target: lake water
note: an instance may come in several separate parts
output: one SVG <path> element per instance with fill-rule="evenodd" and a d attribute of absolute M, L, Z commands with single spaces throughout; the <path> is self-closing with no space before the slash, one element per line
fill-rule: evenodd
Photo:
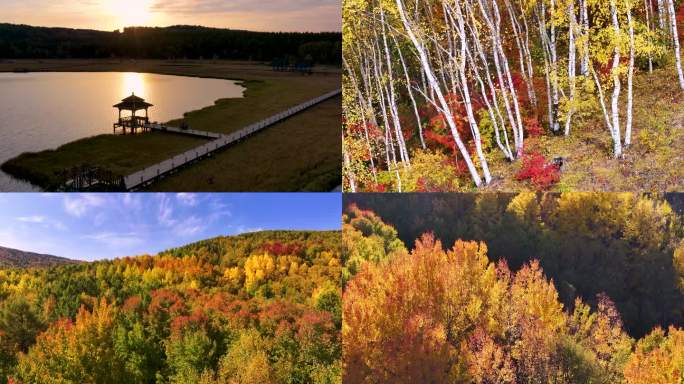
<path fill-rule="evenodd" d="M 244 89 L 234 81 L 141 73 L 103 72 L 99 73 L 0 73 L 0 164 L 22 153 L 52 149 L 81 138 L 112 132 L 112 124 L 118 120 L 118 110 L 112 107 L 122 99 L 134 93 L 154 105 L 149 110 L 150 121 L 164 122 L 182 117 L 183 113 L 213 105 L 216 99 L 242 97 Z M 30 184 L 14 179 L 0 171 L 0 191 L 24 191 L 37 190 Z M 144 115 L 144 111 L 138 111 L 138 115 Z"/>

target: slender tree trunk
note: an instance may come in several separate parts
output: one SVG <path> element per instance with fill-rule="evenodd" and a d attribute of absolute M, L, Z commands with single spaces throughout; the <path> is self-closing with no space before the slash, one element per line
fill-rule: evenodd
<path fill-rule="evenodd" d="M 389 47 L 387 43 L 386 26 L 384 16 L 384 11 L 381 5 L 380 9 L 381 13 L 381 30 L 383 46 L 387 65 L 389 105 L 397 142 L 400 151 L 402 162 L 405 167 L 410 167 L 410 159 L 404 138 L 400 120 L 398 114 L 397 103 L 394 88 L 394 79 Z"/>
<path fill-rule="evenodd" d="M 470 91 L 466 75 L 467 57 L 466 53 L 467 49 L 467 36 L 465 30 L 465 24 L 461 10 L 460 5 L 456 4 L 456 13 L 458 24 L 458 29 L 461 41 L 460 58 L 461 58 L 459 71 L 466 112 L 475 144 L 477 153 L 483 173 L 485 184 L 491 183 L 491 177 L 487 162 L 482 149 L 482 144 L 478 125 L 475 119 L 471 100 Z"/>
<path fill-rule="evenodd" d="M 590 67 L 590 71 L 593 76 L 599 95 L 599 102 L 605 119 L 606 125 L 611 133 L 611 137 L 612 135 L 613 129 L 610 116 L 607 110 L 605 98 L 601 82 L 598 76 L 594 70 Z"/>
<path fill-rule="evenodd" d="M 590 76 L 589 75 L 590 53 L 589 49 L 590 49 L 589 21 L 589 17 L 587 4 L 587 0 L 582 0 L 581 5 L 582 9 L 581 10 L 582 32 L 583 40 L 582 54 L 581 71 L 582 76 L 586 77 Z"/>
<path fill-rule="evenodd" d="M 520 25 L 519 18 L 516 14 L 514 8 L 509 0 L 505 0 L 505 4 L 508 12 L 517 48 L 518 47 L 520 72 L 526 84 L 529 101 L 534 105 L 536 105 L 536 97 L 533 85 L 533 77 L 529 76 L 529 72 L 527 66 L 528 60 L 530 56 L 522 37 L 522 26 Z"/>
<path fill-rule="evenodd" d="M 657 0 L 658 11 L 659 25 L 659 26 L 661 30 L 665 30 L 666 26 L 665 17 L 665 13 L 666 13 L 664 4 L 663 1 L 665 0 Z"/>
<path fill-rule="evenodd" d="M 479 0 L 480 8 L 484 19 L 490 30 L 492 45 L 492 54 L 500 88 L 506 109 L 508 113 L 514 137 L 517 156 L 521 154 L 524 143 L 522 119 L 517 96 L 506 57 L 501 43 L 498 7 L 494 1 L 492 4 L 492 10 L 493 15 L 489 15 L 489 9 L 485 5 L 484 0 Z"/>
<path fill-rule="evenodd" d="M 551 36 L 550 45 L 552 74 L 551 72 L 552 84 L 553 112 L 552 131 L 555 133 L 559 133 L 560 127 L 558 120 L 559 102 L 558 57 L 557 52 L 556 31 L 555 24 L 552 17 L 550 20 L 551 26 Z M 555 14 L 555 0 L 550 0 L 551 8 L 551 15 Z"/>
<path fill-rule="evenodd" d="M 681 89 L 684 90 L 684 72 L 682 71 L 682 67 L 679 37 L 677 27 L 676 17 L 673 0 L 666 0 L 668 4 L 670 20 L 670 24 L 672 32 L 673 39 L 675 51 L 675 55 L 676 67 L 679 79 Z"/>
<path fill-rule="evenodd" d="M 644 0 L 646 23 L 646 24 L 649 35 L 653 28 L 653 18 L 652 20 L 653 10 L 651 0 Z M 653 59 L 652 54 L 653 53 L 649 52 L 648 57 L 649 69 L 649 73 L 653 73 Z"/>
<path fill-rule="evenodd" d="M 614 146 L 614 157 L 618 158 L 622 155 L 622 151 L 619 116 L 619 98 L 621 90 L 621 81 L 619 76 L 620 52 L 620 44 L 616 42 L 613 59 L 612 68 L 612 75 L 614 86 L 611 106 L 612 116 L 612 134 Z M 611 0 L 611 14 L 613 22 L 613 27 L 617 38 L 619 38 L 620 32 L 617 9 L 615 4 L 616 0 Z"/>
<path fill-rule="evenodd" d="M 481 186 L 482 180 L 458 132 L 455 121 L 448 103 L 440 87 L 432 69 L 424 46 L 414 32 L 412 26 L 407 17 L 404 9 L 403 0 L 396 0 L 399 14 L 408 36 L 417 52 L 422 68 L 425 73 L 427 80 L 435 93 L 439 102 L 437 106 L 441 108 L 456 144 L 466 164 L 473 181 L 477 187 Z"/>
<path fill-rule="evenodd" d="M 472 9 L 466 5 L 466 10 L 468 10 L 471 16 L 469 25 L 472 44 L 476 54 L 480 60 L 484 71 L 487 84 L 491 97 L 491 102 L 499 122 L 504 141 L 500 147 L 504 153 L 505 156 L 511 160 L 515 158 L 511 150 L 506 126 L 506 122 L 500 108 L 500 104 L 496 88 L 494 84 L 490 70 L 491 65 L 484 51 L 477 28 L 477 23 L 474 18 L 472 13 Z M 515 123 L 510 108 L 507 108 L 508 117 L 511 124 L 511 128 L 515 130 Z M 500 140 L 497 124 L 495 127 L 495 133 L 497 140 Z M 486 102 L 487 100 L 487 92 L 483 89 L 483 95 Z M 476 63 L 473 66 L 477 76 L 478 71 Z M 475 63 L 474 59 L 471 60 Z M 509 105 L 505 103 L 507 107 Z"/>
<path fill-rule="evenodd" d="M 344 144 L 344 133 L 342 133 L 343 153 L 345 167 L 347 170 L 347 178 L 349 182 L 350 188 L 352 193 L 356 193 L 356 183 L 355 176 L 351 167 L 351 160 L 345 145 Z"/>
<path fill-rule="evenodd" d="M 361 109 L 361 116 L 363 125 L 365 140 L 369 154 L 369 158 L 371 165 L 371 170 L 375 182 L 377 183 L 377 171 L 375 167 L 374 155 L 368 132 L 368 122 L 365 115 L 369 112 L 374 116 L 374 112 L 372 110 L 367 110 L 368 104 L 361 90 L 356 74 L 353 69 L 349 64 L 347 60 L 343 56 L 343 64 L 347 71 L 354 87 L 356 91 L 357 96 Z M 363 67 L 360 68 L 363 72 Z"/>
<path fill-rule="evenodd" d="M 569 29 L 569 48 L 568 69 L 569 93 L 568 102 L 569 100 L 569 105 L 566 118 L 565 127 L 565 136 L 569 136 L 570 133 L 572 117 L 574 112 L 575 88 L 576 88 L 575 82 L 576 66 L 576 58 L 575 35 L 576 22 L 575 13 L 574 0 L 570 0 L 568 9 Z"/>
<path fill-rule="evenodd" d="M 538 29 L 540 37 L 544 60 L 544 69 L 547 99 L 547 109 L 549 126 L 549 130 L 553 132 L 554 119 L 552 97 L 551 75 L 550 54 L 548 31 L 546 21 L 546 11 L 544 3 L 540 1 L 538 8 L 536 8 L 536 13 L 538 24 L 539 24 Z"/>
<path fill-rule="evenodd" d="M 395 44 L 398 48 L 399 57 L 405 76 L 407 91 L 409 95 L 412 105 L 414 112 L 419 133 L 419 137 L 422 149 L 426 149 L 426 145 L 425 143 L 422 124 L 420 116 L 418 109 L 416 100 L 413 93 L 412 88 L 411 82 L 406 64 L 402 53 L 396 40 L 396 37 L 392 36 Z"/>
<path fill-rule="evenodd" d="M 627 110 L 626 125 L 624 145 L 627 147 L 631 144 L 631 135 L 633 119 L 633 79 L 634 73 L 635 51 L 635 44 L 634 27 L 631 10 L 631 3 L 627 10 L 627 19 L 629 26 L 630 48 L 630 57 L 628 73 L 628 81 Z"/>

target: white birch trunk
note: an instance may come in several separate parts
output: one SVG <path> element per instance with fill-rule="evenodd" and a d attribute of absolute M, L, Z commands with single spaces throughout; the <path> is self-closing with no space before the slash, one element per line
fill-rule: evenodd
<path fill-rule="evenodd" d="M 458 25 L 458 29 L 461 42 L 459 71 L 466 112 L 475 144 L 477 153 L 483 173 L 485 184 L 491 183 L 491 177 L 487 161 L 483 152 L 481 138 L 478 125 L 474 115 L 471 99 L 469 86 L 467 82 L 466 72 L 467 58 L 466 52 L 467 48 L 467 36 L 465 32 L 465 23 L 461 12 L 460 5 L 455 6 Z"/>
<path fill-rule="evenodd" d="M 661 30 L 665 30 L 666 26 L 665 17 L 665 13 L 666 13 L 664 5 L 663 0 L 657 0 L 658 12 L 659 22 L 659 26 Z"/>
<path fill-rule="evenodd" d="M 394 80 L 389 47 L 387 43 L 386 28 L 384 17 L 384 11 L 381 5 L 380 9 L 381 11 L 381 32 L 387 67 L 389 95 L 389 105 L 397 142 L 400 151 L 402 162 L 405 167 L 410 167 L 410 159 L 404 138 L 398 113 L 396 98 L 394 88 Z"/>
<path fill-rule="evenodd" d="M 677 26 L 675 14 L 674 4 L 673 0 L 666 0 L 668 4 L 669 13 L 670 17 L 670 24 L 672 32 L 673 40 L 675 51 L 675 55 L 676 67 L 679 79 L 681 89 L 684 90 L 684 73 L 682 70 L 681 54 L 680 49 L 680 45 Z"/>
<path fill-rule="evenodd" d="M 568 9 L 569 29 L 569 48 L 568 69 L 569 93 L 568 99 L 569 105 L 565 123 L 565 130 L 564 132 L 565 136 L 569 136 L 570 132 L 572 118 L 574 111 L 575 90 L 576 86 L 575 82 L 576 68 L 576 58 L 575 35 L 576 22 L 575 13 L 574 0 L 570 0 Z"/>
<path fill-rule="evenodd" d="M 416 100 L 413 93 L 412 88 L 411 82 L 406 64 L 402 53 L 397 42 L 395 37 L 393 35 L 393 39 L 398 51 L 400 60 L 405 76 L 407 92 L 411 101 L 414 112 L 419 133 L 419 137 L 422 149 L 426 149 L 426 145 L 425 143 L 422 124 L 420 116 L 418 109 Z"/>
<path fill-rule="evenodd" d="M 451 133 L 472 177 L 474 184 L 478 187 L 482 185 L 482 180 L 458 132 L 454 118 L 449 105 L 439 86 L 438 82 L 432 69 L 426 52 L 424 47 L 414 32 L 413 27 L 407 18 L 402 0 L 396 0 L 399 14 L 408 36 L 417 52 L 420 62 L 422 68 L 430 85 L 435 93 L 439 102 L 438 108 L 440 107 L 450 128 Z"/>
<path fill-rule="evenodd" d="M 551 27 L 551 37 L 550 41 L 551 65 L 552 95 L 553 99 L 552 124 L 552 131 L 555 133 L 559 133 L 560 127 L 558 120 L 559 102 L 558 60 L 555 24 L 552 18 L 550 19 Z M 553 15 L 555 11 L 555 0 L 550 0 L 551 8 L 551 15 Z"/>
<path fill-rule="evenodd" d="M 647 30 L 650 34 L 653 28 L 653 20 L 652 18 L 653 12 L 651 0 L 644 0 L 644 4 Z M 653 53 L 649 52 L 648 57 L 649 69 L 649 73 L 653 73 L 653 59 L 652 54 Z"/>
<path fill-rule="evenodd" d="M 614 85 L 611 107 L 612 117 L 612 127 L 611 131 L 614 147 L 614 157 L 618 158 L 622 155 L 622 151 L 619 116 L 619 98 L 621 90 L 621 81 L 619 76 L 620 52 L 620 43 L 616 41 L 611 72 Z M 620 35 L 620 29 L 616 5 L 616 0 L 611 0 L 611 13 L 615 35 L 616 35 L 615 39 L 618 40 Z"/>
<path fill-rule="evenodd" d="M 349 181 L 351 192 L 354 193 L 356 192 L 356 183 L 355 176 L 351 168 L 351 164 L 350 157 L 347 150 L 346 151 L 346 147 L 343 143 L 343 151 L 344 163 L 347 170 L 347 177 Z M 344 144 L 344 133 L 342 133 L 342 141 Z"/>
<path fill-rule="evenodd" d="M 590 51 L 589 18 L 588 11 L 587 0 L 582 0 L 581 5 L 582 9 L 581 10 L 582 34 L 583 38 L 582 57 L 581 68 L 581 72 L 582 76 L 587 77 L 589 76 Z"/>
<path fill-rule="evenodd" d="M 631 143 L 631 138 L 633 118 L 633 82 L 635 59 L 635 45 L 634 26 L 632 18 L 631 3 L 627 10 L 627 20 L 629 25 L 630 51 L 630 57 L 628 73 L 628 87 L 626 119 L 625 137 L 624 144 L 627 148 Z"/>

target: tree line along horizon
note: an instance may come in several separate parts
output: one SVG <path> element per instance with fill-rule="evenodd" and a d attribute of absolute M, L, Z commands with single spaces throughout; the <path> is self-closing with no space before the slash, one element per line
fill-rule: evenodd
<path fill-rule="evenodd" d="M 663 198 L 624 194 L 567 193 L 562 195 L 525 193 L 514 195 L 406 195 L 393 198 L 365 195 L 346 196 L 343 220 L 343 358 L 345 383 L 381 382 L 540 383 L 679 383 L 684 362 L 684 331 L 681 326 L 682 271 L 681 218 Z"/>
<path fill-rule="evenodd" d="M 38 27 L 31 26 L 0 23 L 0 59 L 86 59 L 109 58 L 152 59 L 198 59 L 213 60 L 218 59 L 237 60 L 270 61 L 287 59 L 295 62 L 309 58 L 316 64 L 341 65 L 341 32 L 259 32 L 180 25 L 167 27 L 127 27 L 121 32 L 117 30 L 112 32 L 80 29 Z"/>
<path fill-rule="evenodd" d="M 684 90 L 680 45 L 684 4 L 675 0 L 469 0 L 454 2 L 435 0 L 344 0 L 343 5 L 343 49 L 345 188 L 350 191 L 401 190 L 421 190 L 419 176 L 445 189 L 449 182 L 430 175 L 431 170 L 443 179 L 448 177 L 428 163 L 439 163 L 454 170 L 463 182 L 478 187 L 490 184 L 493 178 L 489 165 L 494 158 L 512 162 L 521 160 L 534 168 L 528 176 L 534 184 L 548 184 L 557 179 L 552 161 L 540 156 L 545 149 L 537 138 L 544 135 L 572 137 L 582 133 L 572 132 L 576 124 L 594 116 L 609 140 L 612 157 L 621 158 L 633 143 L 635 74 L 662 70 L 676 75 L 678 92 Z"/>
<path fill-rule="evenodd" d="M 0 383 L 190 383 L 333 383 L 341 380 L 341 352 L 340 231 L 267 231 L 206 240 L 166 251 L 154 256 L 148 255 L 43 268 L 1 268 L 0 273 Z"/>

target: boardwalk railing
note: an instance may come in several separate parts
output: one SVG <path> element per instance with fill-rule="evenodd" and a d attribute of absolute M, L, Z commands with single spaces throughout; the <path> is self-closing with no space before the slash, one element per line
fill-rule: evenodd
<path fill-rule="evenodd" d="M 288 109 L 275 115 L 228 134 L 221 134 L 202 131 L 192 131 L 198 134 L 188 132 L 192 130 L 183 130 L 179 128 L 157 125 L 151 129 L 171 132 L 213 138 L 214 140 L 139 171 L 124 177 L 125 189 L 130 190 L 139 188 L 180 167 L 201 159 L 214 152 L 253 134 L 313 106 L 340 94 L 341 90 L 337 89 Z"/>
<path fill-rule="evenodd" d="M 200 137 L 204 138 L 219 139 L 222 135 L 218 133 L 212 132 L 195 130 L 191 129 L 185 129 L 169 126 L 162 124 L 146 124 L 145 128 L 155 131 L 168 132 L 187 135 Z"/>

